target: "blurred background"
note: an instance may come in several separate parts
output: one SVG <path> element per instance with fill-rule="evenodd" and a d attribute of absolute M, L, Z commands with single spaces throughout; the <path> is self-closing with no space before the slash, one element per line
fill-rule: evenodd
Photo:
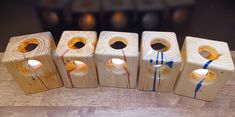
<path fill-rule="evenodd" d="M 93 30 L 99 32 L 103 30 L 114 31 L 136 32 L 141 35 L 142 31 L 148 30 L 149 31 L 171 31 L 176 32 L 180 46 L 181 47 L 184 40 L 185 36 L 193 36 L 210 39 L 224 41 L 228 43 L 231 50 L 235 50 L 234 42 L 235 36 L 235 0 L 0 0 L 0 12 L 1 16 L 0 21 L 0 51 L 4 51 L 10 37 L 46 31 L 51 31 L 56 42 L 58 42 L 62 32 L 65 30 Z"/>

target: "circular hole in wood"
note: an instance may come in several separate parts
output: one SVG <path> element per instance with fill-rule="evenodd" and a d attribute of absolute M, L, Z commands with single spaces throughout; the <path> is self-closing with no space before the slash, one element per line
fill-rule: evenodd
<path fill-rule="evenodd" d="M 59 19 L 59 18 L 56 12 L 50 11 L 44 11 L 42 15 L 44 20 L 45 20 L 47 24 L 55 26 L 56 25 L 58 25 Z"/>
<path fill-rule="evenodd" d="M 127 67 L 127 63 L 123 60 L 118 58 L 113 58 L 109 60 L 108 61 L 106 64 L 107 67 L 109 71 L 110 71 L 115 74 L 124 74 L 128 71 L 126 71 Z"/>
<path fill-rule="evenodd" d="M 162 39 L 154 39 L 151 43 L 151 45 L 152 49 L 157 51 L 164 52 L 168 50 L 169 50 L 170 46 L 170 44 L 166 41 Z"/>
<path fill-rule="evenodd" d="M 161 79 L 159 80 L 163 79 L 166 79 L 169 74 L 171 70 L 172 69 L 167 66 L 168 65 L 160 64 L 156 64 L 158 65 L 154 65 L 150 66 L 148 70 L 150 77 L 154 79 L 155 76 L 156 78 L 157 79 Z M 156 73 L 156 77 L 155 75 Z"/>
<path fill-rule="evenodd" d="M 111 25 L 115 28 L 119 29 L 124 28 L 127 24 L 128 20 L 126 15 L 123 13 L 119 11 L 118 11 L 114 12 L 114 13 L 111 18 Z"/>
<path fill-rule="evenodd" d="M 155 28 L 159 25 L 159 19 L 158 15 L 157 15 L 154 13 L 146 13 L 143 17 L 142 22 L 144 29 L 148 29 L 151 30 Z"/>
<path fill-rule="evenodd" d="M 216 75 L 213 71 L 206 69 L 197 69 L 191 72 L 189 77 L 191 82 L 195 84 L 201 83 L 203 85 L 209 85 L 214 83 L 216 79 Z"/>
<path fill-rule="evenodd" d="M 71 39 L 68 43 L 68 47 L 71 49 L 80 49 L 84 47 L 86 43 L 86 39 L 82 37 L 75 37 Z"/>
<path fill-rule="evenodd" d="M 109 43 L 112 48 L 115 49 L 122 49 L 126 47 L 128 43 L 127 40 L 121 37 L 114 37 L 116 38 L 112 38 Z"/>
<path fill-rule="evenodd" d="M 83 76 L 87 74 L 88 72 L 88 65 L 81 61 L 69 61 L 68 63 L 67 61 L 66 67 L 67 71 L 72 75 L 77 76 Z"/>
<path fill-rule="evenodd" d="M 29 60 L 27 60 L 22 63 L 19 67 L 19 70 L 23 73 L 29 73 L 30 74 L 40 71 L 40 68 L 42 68 L 42 63 L 40 61 L 31 59 Z"/>
<path fill-rule="evenodd" d="M 28 60 L 28 64 L 31 68 L 36 70 L 37 69 L 41 67 L 42 65 L 43 64 L 39 61 L 35 60 Z"/>
<path fill-rule="evenodd" d="M 29 52 L 35 49 L 35 47 L 36 49 L 39 43 L 40 42 L 36 39 L 32 38 L 33 39 L 28 39 L 21 42 L 20 43 L 18 46 L 18 51 L 23 52 L 21 53 Z"/>
<path fill-rule="evenodd" d="M 199 47 L 198 51 L 200 55 L 204 58 L 205 58 L 209 60 L 215 60 L 219 58 L 220 54 L 213 48 L 209 46 L 203 46 Z"/>
<path fill-rule="evenodd" d="M 181 9 L 176 9 L 173 14 L 173 18 L 172 16 L 173 19 L 173 22 L 178 23 L 184 23 L 188 18 L 188 9 L 183 8 Z"/>
<path fill-rule="evenodd" d="M 79 18 L 78 23 L 81 29 L 86 30 L 90 30 L 94 28 L 95 28 L 96 23 L 94 15 L 92 14 L 86 13 L 88 14 L 85 14 Z"/>

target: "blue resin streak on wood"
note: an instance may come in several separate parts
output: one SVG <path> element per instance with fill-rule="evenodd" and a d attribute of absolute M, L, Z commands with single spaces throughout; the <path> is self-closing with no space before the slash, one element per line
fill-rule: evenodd
<path fill-rule="evenodd" d="M 158 65 L 159 52 L 158 53 L 157 51 L 156 62 L 155 64 Z"/>
<path fill-rule="evenodd" d="M 197 94 L 197 93 L 200 89 L 202 85 L 203 81 L 207 78 L 204 78 L 200 81 L 199 82 L 196 86 L 195 90 L 194 91 L 194 98 L 196 98 Z"/>
<path fill-rule="evenodd" d="M 153 62 L 153 60 L 151 58 L 149 62 L 150 62 L 151 65 Z"/>
<path fill-rule="evenodd" d="M 164 63 L 164 53 L 163 52 L 159 52 L 161 53 L 161 65 L 165 64 Z M 160 84 L 161 77 L 161 73 L 159 71 L 159 75 L 158 78 L 159 76 L 159 80 L 158 84 Z"/>
<path fill-rule="evenodd" d="M 174 67 L 173 66 L 174 61 L 173 63 L 173 61 L 169 61 L 164 64 L 166 65 L 170 68 Z"/>
<path fill-rule="evenodd" d="M 154 74 L 154 79 L 152 92 L 153 90 L 155 92 L 156 91 L 155 87 L 156 89 L 156 81 L 157 73 L 157 69 L 155 69 Z"/>
<path fill-rule="evenodd" d="M 165 59 L 165 63 L 164 64 L 167 65 L 167 66 L 172 69 L 173 68 L 174 61 L 171 60 L 171 61 L 167 61 L 166 56 L 164 54 L 162 54 Z M 164 60 L 164 59 L 163 59 Z M 164 62 L 164 61 L 163 61 Z"/>
<path fill-rule="evenodd" d="M 209 64 L 214 60 L 209 60 L 203 67 L 203 69 L 207 69 L 209 66 Z"/>
<path fill-rule="evenodd" d="M 164 57 L 164 53 L 162 52 L 157 52 L 156 60 L 155 65 L 161 64 L 162 65 L 166 65 L 170 68 L 172 69 L 173 67 L 174 61 L 168 61 L 167 62 L 166 57 Z M 157 72 L 157 68 L 154 67 L 154 78 L 152 90 L 153 91 L 155 92 L 156 90 L 156 86 L 157 76 L 159 79 L 159 83 L 157 84 L 160 84 L 161 76 L 161 75 L 160 71 L 158 75 Z M 152 66 L 153 63 L 153 59 L 150 59 L 149 62 Z M 164 63 L 164 59 L 166 60 Z M 160 53 L 160 57 L 159 56 Z M 161 59 L 159 58 L 161 57 Z"/>
<path fill-rule="evenodd" d="M 161 63 L 162 65 L 164 61 L 162 60 L 164 60 L 163 56 L 163 52 L 161 52 Z"/>
<path fill-rule="evenodd" d="M 196 98 L 197 94 L 201 87 L 203 82 L 206 78 L 207 75 L 206 74 L 205 78 L 204 78 L 200 81 L 198 82 L 195 88 L 194 93 L 194 98 Z M 203 67 L 203 69 L 208 69 L 208 68 L 211 62 L 212 64 L 213 60 L 209 60 Z"/>
<path fill-rule="evenodd" d="M 165 59 L 167 58 L 164 57 L 164 53 L 162 52 L 157 52 L 156 60 L 155 65 L 161 64 L 162 65 L 166 65 L 170 68 L 174 68 L 173 67 L 174 62 L 172 61 L 167 61 L 167 59 L 165 63 L 164 60 Z M 157 68 L 154 68 L 154 78 L 152 90 L 153 91 L 155 92 L 156 90 L 156 86 L 157 76 L 159 78 L 158 82 L 160 82 L 157 84 L 160 84 L 161 79 L 161 75 L 160 71 L 157 75 Z M 150 64 L 153 64 L 153 60 L 151 59 L 149 60 Z"/>
<path fill-rule="evenodd" d="M 154 91 L 155 93 L 156 89 L 156 82 L 157 72 L 157 68 L 154 68 L 154 79 L 152 91 Z M 156 61 L 156 66 L 158 63 L 158 58 L 159 52 L 157 52 Z"/>

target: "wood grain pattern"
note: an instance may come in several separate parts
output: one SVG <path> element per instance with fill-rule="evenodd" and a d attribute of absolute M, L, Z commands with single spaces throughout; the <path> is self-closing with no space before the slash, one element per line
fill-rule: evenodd
<path fill-rule="evenodd" d="M 88 88 L 97 87 L 98 85 L 95 61 L 94 58 L 94 53 L 97 39 L 97 35 L 96 32 L 92 31 L 64 31 L 61 38 L 54 55 L 55 57 L 55 61 L 57 65 L 63 80 L 65 87 Z M 79 48 L 75 47 L 76 42 L 77 43 L 83 43 L 84 45 L 83 47 Z"/>
<path fill-rule="evenodd" d="M 99 40 L 96 49 L 95 53 L 96 57 L 96 61 L 99 79 L 99 84 L 102 86 L 108 86 L 126 88 L 135 88 L 137 83 L 138 63 L 139 56 L 138 47 L 138 34 L 136 33 L 115 32 L 106 31 L 102 31 L 99 37 Z M 126 45 L 126 47 L 117 49 L 111 47 L 111 45 L 116 43 L 117 42 L 121 42 Z M 116 59 L 116 64 L 115 62 L 113 59 Z"/>
<path fill-rule="evenodd" d="M 139 90 L 156 91 L 172 92 L 174 87 L 175 82 L 180 68 L 181 62 L 181 56 L 178 44 L 175 33 L 169 32 L 158 32 L 146 31 L 142 33 L 141 51 L 140 64 L 139 77 L 138 88 Z M 157 50 L 153 50 L 155 49 L 151 47 L 151 44 L 161 44 L 165 45 L 165 48 Z M 159 67 L 156 66 L 158 65 Z"/>
<path fill-rule="evenodd" d="M 3 65 L 1 61 L 0 63 L 0 110 L 0 117 L 29 117 L 33 116 L 40 117 L 44 116 L 47 117 L 56 117 L 58 116 L 75 117 L 79 116 L 84 117 L 90 117 L 94 116 L 103 117 L 121 117 L 119 116 L 128 117 L 132 116 L 139 117 L 147 116 L 150 117 L 197 117 L 201 116 L 208 117 L 214 116 L 212 117 L 235 117 L 235 74 L 233 74 L 233 78 L 229 80 L 219 93 L 215 101 L 209 102 L 194 99 L 172 94 L 174 93 L 149 92 L 139 91 L 136 89 L 125 89 L 119 88 L 101 87 L 94 89 L 69 89 L 64 87 L 39 93 L 29 95 L 25 95 L 17 85 L 15 81 Z M 235 52 L 231 51 L 232 55 L 234 62 L 235 60 Z M 0 53 L 0 57 L 1 59 L 4 53 Z"/>
<path fill-rule="evenodd" d="M 32 34 L 22 36 L 12 37 L 9 42 L 3 58 L 2 60 L 4 64 L 8 70 L 18 83 L 21 88 L 24 92 L 26 94 L 36 93 L 37 92 L 44 91 L 62 86 L 62 82 L 61 82 L 59 74 L 57 73 L 57 69 L 54 63 L 52 54 L 56 47 L 51 34 L 52 33 L 46 32 L 42 33 Z M 35 69 L 30 64 L 29 60 L 33 61 L 36 60 L 40 62 L 39 67 L 36 66 Z M 25 48 L 30 44 L 37 44 L 36 48 L 30 51 L 29 51 Z"/>
<path fill-rule="evenodd" d="M 176 86 L 175 93 L 178 94 L 195 98 L 209 101 L 213 101 L 216 97 L 216 96 L 219 91 L 224 85 L 229 78 L 231 78 L 234 71 L 234 66 L 227 43 L 223 42 L 204 39 L 200 38 L 190 37 L 186 37 L 184 45 L 181 52 L 182 54 L 183 61 L 183 65 L 181 69 L 181 72 L 179 76 L 177 85 Z M 206 74 L 202 72 L 206 70 Z M 203 52 L 201 55 L 199 54 Z"/>

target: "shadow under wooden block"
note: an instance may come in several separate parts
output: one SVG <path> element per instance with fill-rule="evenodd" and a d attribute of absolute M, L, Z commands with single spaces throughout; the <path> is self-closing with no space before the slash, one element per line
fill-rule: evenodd
<path fill-rule="evenodd" d="M 223 86 L 227 80 L 231 77 L 234 71 L 234 66 L 230 53 L 227 43 L 218 41 L 208 40 L 200 38 L 192 37 L 186 37 L 183 47 L 181 52 L 183 60 L 183 65 L 181 69 L 177 84 L 175 89 L 175 93 L 180 95 L 187 96 L 197 99 L 205 100 L 208 101 L 212 101 L 215 99 L 218 92 Z"/>
<path fill-rule="evenodd" d="M 58 72 L 57 71 L 56 65 L 54 64 L 53 57 L 51 53 L 55 50 L 56 47 L 52 36 L 50 32 L 43 32 L 45 33 L 40 33 L 21 36 L 13 37 L 10 40 L 7 46 L 3 59 L 2 58 L 3 63 L 14 78 L 24 92 L 25 94 L 29 94 L 48 90 L 62 86 L 62 83 Z"/>
<path fill-rule="evenodd" d="M 181 57 L 179 48 L 175 33 L 169 32 L 162 32 L 144 31 L 142 35 L 141 49 L 140 66 L 139 75 L 138 88 L 139 90 L 154 91 L 160 91 L 169 92 L 173 91 L 173 90 L 177 75 L 179 71 L 181 63 Z"/>
<path fill-rule="evenodd" d="M 95 53 L 96 57 L 96 62 L 98 71 L 99 81 L 100 85 L 105 86 L 117 87 L 124 88 L 134 88 L 136 87 L 138 70 L 138 59 L 139 55 L 138 48 L 138 34 L 134 33 L 116 32 L 105 31 L 101 32 Z"/>
<path fill-rule="evenodd" d="M 88 88 L 97 87 L 98 85 L 96 69 L 94 57 L 94 53 L 97 39 L 97 33 L 93 31 L 64 31 L 61 38 L 56 50 L 54 54 L 55 61 L 57 65 L 64 83 L 65 87 Z"/>

